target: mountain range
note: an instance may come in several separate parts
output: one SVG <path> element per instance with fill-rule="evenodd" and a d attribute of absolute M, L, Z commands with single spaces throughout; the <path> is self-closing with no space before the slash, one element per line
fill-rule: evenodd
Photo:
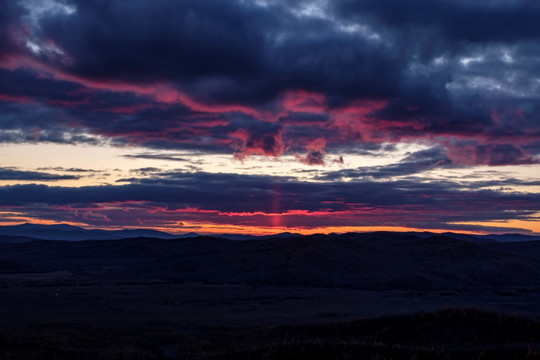
<path fill-rule="evenodd" d="M 47 240 L 79 241 L 90 240 L 115 240 L 139 237 L 144 237 L 160 239 L 173 239 L 199 237 L 204 235 L 192 232 L 179 234 L 175 234 L 149 229 L 130 229 L 114 230 L 86 229 L 79 227 L 65 224 L 47 225 L 25 223 L 25 224 L 6 226 L 0 226 L 0 241 L 5 242 L 20 242 L 31 241 L 32 239 Z M 442 235 L 471 242 L 491 241 L 502 242 L 510 242 L 533 241 L 540 240 L 540 235 L 507 234 L 473 235 L 448 232 Z M 272 235 L 260 236 L 241 234 L 219 234 L 214 236 L 224 239 L 241 241 L 272 238 L 294 238 L 301 237 L 301 234 L 286 232 Z M 402 232 L 397 234 L 413 235 L 422 238 L 430 237 L 437 234 L 430 232 Z"/>

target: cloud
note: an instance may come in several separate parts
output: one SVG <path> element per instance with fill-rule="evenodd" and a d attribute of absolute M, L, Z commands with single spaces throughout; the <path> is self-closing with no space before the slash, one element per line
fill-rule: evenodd
<path fill-rule="evenodd" d="M 465 0 L 458 0 L 450 2 L 434 2 L 422 0 L 415 0 L 404 2 L 397 0 L 362 0 L 358 1 L 350 0 L 333 1 L 334 7 L 340 16 L 349 19 L 364 19 L 381 23 L 394 30 L 405 27 L 417 27 L 422 30 L 438 31 L 439 37 L 457 42 L 461 41 L 474 43 L 491 42 L 510 42 L 522 40 L 537 39 L 540 34 L 540 30 L 535 26 L 537 17 L 540 12 L 539 4 L 524 0 L 509 1 L 503 0 L 482 0 L 472 3 Z"/>
<path fill-rule="evenodd" d="M 325 164 L 324 157 L 324 153 L 321 151 L 310 150 L 305 157 L 298 154 L 296 154 L 296 158 L 302 163 L 309 165 L 323 165 Z"/>
<path fill-rule="evenodd" d="M 49 1 L 2 2 L 0 57 L 0 126 L 2 143 L 40 141 L 76 143 L 95 142 L 104 138 L 117 145 L 131 144 L 153 149 L 194 149 L 216 153 L 228 153 L 241 159 L 254 154 L 276 157 L 296 153 L 300 162 L 321 165 L 334 148 L 353 153 L 368 143 L 427 142 L 442 149 L 454 164 L 481 165 L 535 164 L 539 155 L 538 136 L 540 42 L 537 22 L 540 6 L 530 1 L 458 1 L 448 2 L 387 0 L 274 2 L 266 3 L 239 1 L 133 1 L 127 6 L 121 1 Z M 310 148 L 314 139 L 325 139 L 323 148 Z"/>
<path fill-rule="evenodd" d="M 336 180 L 332 182 L 306 182 L 283 177 L 225 174 L 162 172 L 146 178 L 125 179 L 123 185 L 89 186 L 74 188 L 40 185 L 17 185 L 0 187 L 3 209 L 23 209 L 27 215 L 64 221 L 73 221 L 76 216 L 92 225 L 109 218 L 112 224 L 137 226 L 134 219 L 139 218 L 147 223 L 160 224 L 176 222 L 190 222 L 253 226 L 275 226 L 277 218 L 281 226 L 313 228 L 328 226 L 403 226 L 427 228 L 446 228 L 457 229 L 454 223 L 463 222 L 503 221 L 517 219 L 532 219 L 540 210 L 540 198 L 538 194 L 484 190 L 474 190 L 475 186 L 470 184 L 465 187 L 458 182 L 436 181 L 422 183 L 411 179 L 374 181 L 360 177 L 347 181 Z M 523 182 L 509 179 L 506 184 L 523 184 Z M 80 215 L 90 211 L 92 215 L 85 218 Z"/>
<path fill-rule="evenodd" d="M 76 180 L 80 178 L 79 176 L 69 175 L 61 175 L 42 172 L 30 171 L 24 171 L 18 170 L 14 168 L 0 168 L 0 180 L 12 180 L 35 181 L 44 181 L 67 180 Z"/>
<path fill-rule="evenodd" d="M 347 169 L 329 172 L 318 177 L 319 179 L 328 181 L 332 180 L 348 178 L 363 178 L 386 179 L 393 179 L 397 177 L 414 175 L 422 172 L 445 167 L 451 168 L 453 164 L 449 158 L 445 155 L 444 149 L 440 148 L 430 148 L 432 149 L 421 150 L 410 154 L 400 161 L 392 164 L 379 166 L 361 167 L 354 169 Z"/>
<path fill-rule="evenodd" d="M 191 161 L 185 158 L 166 154 L 157 154 L 144 153 L 140 154 L 135 154 L 123 155 L 123 157 L 130 159 L 143 159 L 160 160 L 175 161 L 182 162 L 186 162 Z"/>
<path fill-rule="evenodd" d="M 281 155 L 284 151 L 285 147 L 282 136 L 282 129 L 278 124 L 262 123 L 239 128 L 229 134 L 231 137 L 236 140 L 236 145 L 232 145 L 236 147 L 235 157 L 242 159 L 249 155 L 254 154 L 272 156 L 276 157 Z"/>
<path fill-rule="evenodd" d="M 540 159 L 534 158 L 532 154 L 527 152 L 518 145 L 504 144 L 489 144 L 485 145 L 472 142 L 453 142 L 448 145 L 448 155 L 454 164 L 467 165 L 484 164 L 494 166 L 524 164 L 536 164 L 540 163 Z"/>
<path fill-rule="evenodd" d="M 100 171 L 91 169 L 76 168 L 72 168 L 54 167 L 40 167 L 42 168 L 37 168 L 37 170 L 53 170 L 58 172 L 85 173 L 96 173 Z"/>

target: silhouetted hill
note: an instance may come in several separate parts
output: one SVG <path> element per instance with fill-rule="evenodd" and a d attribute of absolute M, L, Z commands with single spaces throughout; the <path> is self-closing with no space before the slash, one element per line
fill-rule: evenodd
<path fill-rule="evenodd" d="M 531 235 L 515 234 L 492 234 L 488 235 L 482 235 L 476 236 L 481 239 L 485 239 L 502 242 L 515 242 L 534 241 L 538 241 L 540 240 L 540 236 Z"/>
<path fill-rule="evenodd" d="M 68 270 L 74 274 L 69 281 L 109 281 L 113 282 L 132 281 L 193 282 L 220 284 L 257 284 L 281 286 L 344 287 L 370 289 L 455 290 L 472 289 L 480 286 L 495 287 L 540 286 L 540 242 L 513 243 L 483 242 L 475 243 L 441 235 L 427 237 L 396 233 L 378 232 L 305 236 L 289 238 L 272 237 L 253 241 L 235 241 L 207 236 L 170 240 L 142 237 L 121 240 L 72 242 L 46 241 L 0 244 L 0 261 L 9 261 L 20 272 L 46 272 Z"/>
<path fill-rule="evenodd" d="M 174 234 L 148 229 L 101 230 L 97 229 L 86 229 L 65 224 L 53 225 L 29 224 L 29 223 L 11 226 L 0 226 L 0 236 L 18 236 L 46 240 L 83 241 L 81 240 L 114 240 L 141 237 L 148 237 L 164 239 L 188 238 L 202 236 L 196 233 Z M 533 235 L 513 234 L 473 235 L 448 232 L 441 235 L 474 243 L 481 242 L 517 242 L 536 241 L 540 240 L 540 236 Z M 346 234 L 348 238 L 375 239 L 379 241 L 398 235 L 409 236 L 417 238 L 426 238 L 439 235 L 440 234 L 429 232 L 382 232 L 360 233 L 350 233 Z M 222 234 L 214 236 L 225 239 L 242 241 L 251 240 L 274 239 L 290 239 L 302 237 L 302 234 L 285 232 L 276 234 L 261 236 L 241 234 Z M 336 234 L 330 234 L 330 236 L 341 236 Z"/>
<path fill-rule="evenodd" d="M 487 359 L 495 360 L 540 359 L 540 323 L 527 318 L 469 308 L 445 308 L 438 311 L 316 324 L 289 325 L 245 330 L 234 328 L 202 328 L 193 326 L 165 327 L 161 324 L 152 324 L 144 327 L 116 326 L 105 326 L 96 322 L 79 324 L 39 324 L 25 329 L 24 333 L 0 330 L 0 358 L 5 359 L 38 359 L 42 360 L 85 359 L 238 359 L 292 359 L 413 359 L 424 360 L 441 359 L 454 360 Z"/>
<path fill-rule="evenodd" d="M 243 241 L 204 236 L 170 239 L 140 237 L 118 240 L 58 241 L 5 236 L 0 249 L 0 359 L 151 359 L 284 359 L 313 358 L 370 359 L 503 359 L 540 358 L 540 326 L 535 320 L 488 311 L 514 312 L 540 320 L 540 242 L 470 241 L 444 234 L 375 232 L 302 236 L 274 236 Z M 485 310 L 457 308 L 435 311 L 448 306 L 474 306 Z"/>
<path fill-rule="evenodd" d="M 29 242 L 41 240 L 32 237 L 24 236 L 1 235 L 0 235 L 0 243 L 14 243 Z"/>
<path fill-rule="evenodd" d="M 540 342 L 540 323 L 524 318 L 471 309 L 459 309 L 449 308 L 434 312 L 402 316 L 393 316 L 347 322 L 318 325 L 285 326 L 266 330 L 258 335 L 266 341 L 254 340 L 255 344 L 248 350 L 229 352 L 216 358 L 253 359 L 309 359 L 313 358 L 336 359 L 515 359 L 536 359 L 540 357 L 537 346 Z"/>

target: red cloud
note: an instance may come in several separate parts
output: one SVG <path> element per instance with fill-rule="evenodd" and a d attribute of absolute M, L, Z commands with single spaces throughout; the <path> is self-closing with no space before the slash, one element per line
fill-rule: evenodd
<path fill-rule="evenodd" d="M 451 119 L 446 122 L 436 116 L 432 119 L 420 114 L 417 108 L 406 107 L 403 114 L 393 118 L 383 116 L 391 103 L 386 99 L 360 99 L 342 107 L 329 107 L 326 94 L 301 90 L 285 91 L 276 101 L 257 107 L 237 104 L 208 104 L 195 99 L 171 84 L 165 82 L 149 84 L 133 84 L 117 81 L 87 79 L 64 72 L 56 66 L 28 55 L 17 54 L 2 57 L 0 67 L 7 69 L 29 68 L 38 73 L 40 77 L 71 82 L 84 86 L 91 93 L 102 91 L 118 93 L 133 93 L 141 102 L 119 105 L 114 103 L 94 104 L 86 97 L 69 97 L 76 94 L 64 94 L 65 98 L 47 100 L 46 104 L 53 107 L 90 109 L 110 113 L 114 115 L 136 115 L 153 108 L 164 110 L 177 103 L 192 111 L 180 121 L 171 114 L 165 119 L 158 118 L 160 126 L 155 128 L 148 125 L 148 118 L 127 122 L 125 126 L 109 126 L 77 123 L 77 116 L 66 116 L 68 126 L 88 129 L 93 133 L 110 137 L 121 136 L 131 143 L 143 144 L 152 141 L 198 144 L 203 138 L 212 145 L 232 148 L 239 160 L 251 155 L 279 156 L 290 149 L 305 149 L 305 154 L 295 154 L 298 161 L 311 165 L 325 165 L 326 145 L 360 141 L 379 142 L 425 139 L 445 146 L 449 157 L 454 164 L 465 165 L 484 164 L 488 165 L 533 164 L 538 163 L 536 155 L 521 145 L 534 143 L 538 138 L 537 124 L 535 118 L 522 109 L 493 110 L 490 115 L 492 122 L 483 128 L 471 126 L 474 120 L 464 120 L 453 127 Z M 5 93 L 0 95 L 0 101 L 13 101 L 21 103 L 37 101 L 31 97 Z M 316 118 L 314 123 L 295 120 L 291 115 L 299 117 L 306 115 L 324 115 L 321 120 Z M 233 120 L 239 113 L 249 117 L 253 125 L 245 126 L 245 122 L 236 125 Z M 225 136 L 212 132 L 214 126 L 228 127 Z M 308 128 L 310 131 L 297 130 L 294 126 Z"/>
<path fill-rule="evenodd" d="M 239 129 L 229 134 L 231 138 L 235 139 L 239 142 L 236 146 L 235 158 L 243 159 L 247 156 L 254 154 L 257 155 L 263 155 L 277 157 L 283 153 L 285 148 L 282 136 L 282 130 L 280 129 L 273 132 L 258 132 L 256 131 L 250 132 L 244 129 Z"/>

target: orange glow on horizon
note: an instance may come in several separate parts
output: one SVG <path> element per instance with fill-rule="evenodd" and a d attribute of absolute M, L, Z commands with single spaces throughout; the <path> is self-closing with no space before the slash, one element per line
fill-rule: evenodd
<path fill-rule="evenodd" d="M 528 230 L 535 234 L 540 234 L 540 213 L 535 213 L 536 220 L 518 220 L 516 219 L 500 221 L 472 222 L 457 222 L 452 224 L 461 225 L 469 225 L 486 226 L 503 228 L 516 229 L 521 229 Z"/>
<path fill-rule="evenodd" d="M 360 232 L 374 232 L 378 231 L 393 232 L 428 232 L 437 233 L 452 232 L 473 235 L 484 235 L 501 231 L 478 230 L 474 231 L 456 229 L 455 227 L 448 229 L 443 228 L 431 229 L 402 226 L 330 226 L 309 228 L 305 227 L 289 227 L 279 225 L 281 216 L 273 216 L 272 226 L 243 225 L 208 223 L 182 221 L 181 225 L 174 223 L 152 226 L 137 225 L 133 226 L 96 226 L 81 222 L 73 221 L 60 221 L 27 217 L 24 213 L 13 211 L 0 211 L 0 226 L 20 225 L 26 223 L 42 225 L 67 225 L 76 226 L 86 229 L 114 230 L 131 229 L 144 229 L 160 231 L 178 235 L 192 232 L 204 235 L 237 234 L 260 236 L 272 235 L 285 232 L 296 233 L 303 235 Z M 510 230 L 506 233 L 520 232 L 532 235 L 540 235 L 540 220 L 507 220 L 509 221 L 475 222 L 466 222 L 452 223 L 452 225 L 479 226 L 505 228 Z"/>
<path fill-rule="evenodd" d="M 225 224 L 199 223 L 192 223 L 184 222 L 181 229 L 174 225 L 168 226 L 132 226 L 120 227 L 116 226 L 104 227 L 91 226 L 80 222 L 59 221 L 18 217 L 10 221 L 1 222 L 2 225 L 20 225 L 26 223 L 45 225 L 68 225 L 77 226 L 89 230 L 93 229 L 108 230 L 137 229 L 142 229 L 155 230 L 169 233 L 179 235 L 192 232 L 204 235 L 237 234 L 260 236 L 272 235 L 287 232 L 305 235 L 357 232 L 359 233 L 366 232 L 376 232 L 380 231 L 389 232 L 430 232 L 434 233 L 455 232 L 466 234 L 481 234 L 481 232 L 465 231 L 460 231 L 445 229 L 426 229 L 410 227 L 394 226 L 336 226 L 308 228 L 277 226 L 268 227 L 262 226 L 249 226 Z"/>
<path fill-rule="evenodd" d="M 448 229 L 425 229 L 409 227 L 393 226 L 336 226 L 309 228 L 290 227 L 280 226 L 274 227 L 252 226 L 221 225 L 219 224 L 192 224 L 184 223 L 184 229 L 193 226 L 193 231 L 202 234 L 242 234 L 260 236 L 271 235 L 285 232 L 296 233 L 304 235 L 340 233 L 359 232 L 374 232 L 378 231 L 397 232 L 422 232 L 427 231 L 435 233 L 442 233 L 452 231 Z M 467 231 L 459 231 L 460 233 L 469 234 L 475 234 L 475 232 Z M 162 230 L 167 232 L 167 227 Z"/>

